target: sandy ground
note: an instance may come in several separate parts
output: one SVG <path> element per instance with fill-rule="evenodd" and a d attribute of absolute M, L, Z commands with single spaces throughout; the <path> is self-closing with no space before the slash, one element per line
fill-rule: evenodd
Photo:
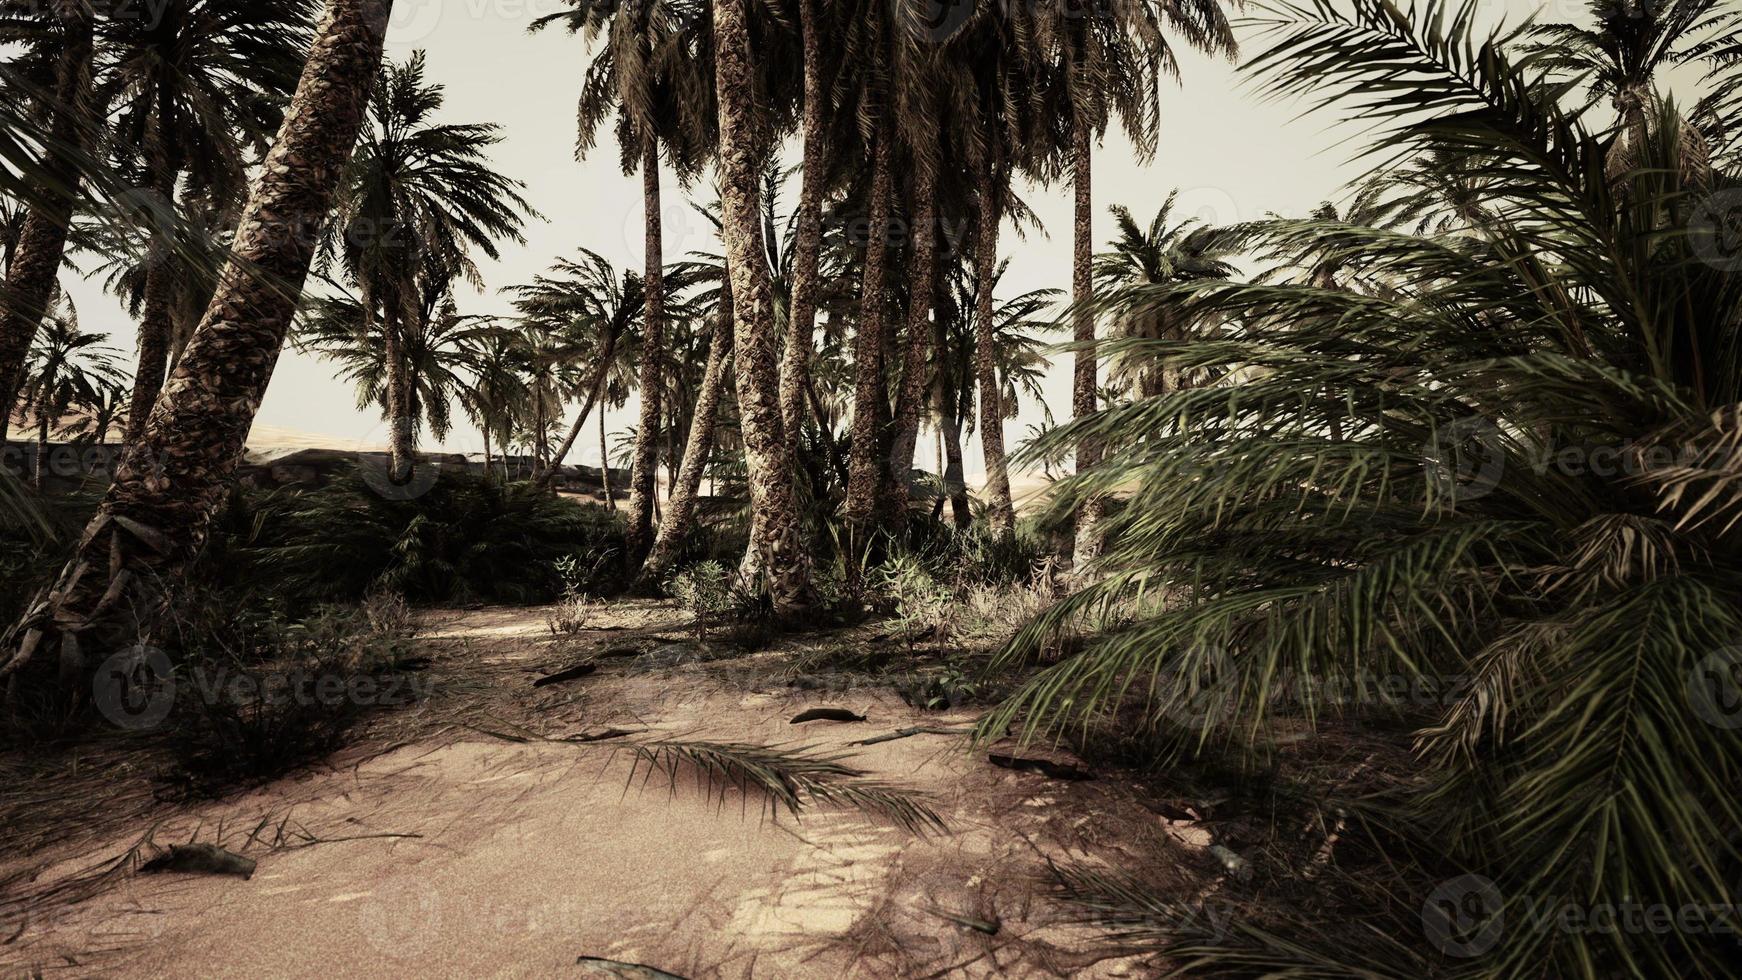
<path fill-rule="evenodd" d="M 177 809 L 154 826 L 130 827 L 57 856 L 32 885 L 46 888 L 111 860 L 148 833 L 157 844 L 209 840 L 259 859 L 253 878 L 127 873 L 86 900 L 44 909 L 0 932 L 0 975 L 167 977 L 589 976 L 576 957 L 593 956 L 646 964 L 686 978 L 1150 976 L 1155 965 L 1110 955 L 1093 933 L 1064 922 L 1044 879 L 1048 858 L 1125 867 L 1165 850 L 1162 822 L 1120 781 L 1061 782 L 991 766 L 958 736 L 923 735 L 859 748 L 850 742 L 912 725 L 965 726 L 974 712 L 918 714 L 884 689 L 846 686 L 831 693 L 795 690 L 778 681 L 779 650 L 744 659 L 685 663 L 696 643 L 673 642 L 637 660 L 611 662 L 593 677 L 534 690 L 529 681 L 574 655 L 552 647 L 542 609 L 435 613 L 425 625 L 437 694 L 410 715 L 411 743 L 356 745 L 320 769 L 220 802 Z M 948 823 L 948 833 L 918 836 L 855 812 L 771 813 L 761 798 L 714 792 L 692 778 L 646 780 L 622 741 L 584 745 L 505 741 L 484 731 L 564 735 L 616 726 L 661 735 L 844 751 L 879 780 L 925 794 Z M 680 614 L 645 603 L 629 608 L 587 641 L 606 645 L 632 627 L 677 628 Z M 794 711 L 818 705 L 847 706 L 870 717 L 865 723 L 790 725 Z M 963 921 L 998 924 L 990 936 Z"/>

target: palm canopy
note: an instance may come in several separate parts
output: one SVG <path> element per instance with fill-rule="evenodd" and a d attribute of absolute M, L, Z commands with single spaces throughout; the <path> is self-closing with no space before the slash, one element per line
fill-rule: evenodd
<path fill-rule="evenodd" d="M 385 300 L 386 292 L 407 280 L 422 262 L 453 277 L 478 281 L 472 250 L 497 259 L 499 241 L 522 242 L 521 227 L 536 213 L 521 193 L 523 185 L 493 169 L 488 152 L 503 139 L 495 124 L 450 124 L 433 121 L 445 103 L 444 86 L 426 81 L 427 59 L 421 50 L 403 64 L 385 66 L 376 84 L 367 123 L 344 178 L 333 231 L 340 240 L 328 240 L 329 253 L 336 250 L 353 279 Z"/>
<path fill-rule="evenodd" d="M 99 76 L 96 102 L 112 113 L 117 147 L 139 153 L 145 167 L 170 175 L 187 171 L 199 186 L 243 187 L 249 150 L 263 156 L 281 121 L 283 109 L 301 73 L 319 5 L 311 0 L 169 0 L 151 5 L 151 15 L 122 11 L 98 19 Z"/>
<path fill-rule="evenodd" d="M 1179 194 L 1171 191 L 1147 226 L 1142 228 L 1127 208 L 1117 205 L 1110 208 L 1117 221 L 1117 233 L 1106 252 L 1096 256 L 1094 274 L 1098 289 L 1111 291 L 1133 286 L 1230 278 L 1237 268 L 1228 260 L 1241 241 L 1241 230 L 1209 226 L 1193 218 L 1174 221 L 1174 210 Z M 1180 333 L 1179 314 L 1157 303 L 1146 310 L 1121 317 L 1117 325 L 1123 337 L 1175 337 Z M 1166 381 L 1170 372 L 1141 358 L 1121 358 L 1115 368 L 1116 375 L 1139 386 L 1145 394 L 1155 394 Z"/>
<path fill-rule="evenodd" d="M 108 334 L 82 332 L 76 313 L 69 308 L 66 312 L 56 313 L 46 318 L 25 366 L 26 373 L 20 395 L 20 408 L 47 430 L 59 427 L 66 416 L 76 411 L 83 412 L 97 410 L 116 392 L 124 388 L 127 380 L 126 372 L 118 366 L 119 351 L 107 344 Z"/>
<path fill-rule="evenodd" d="M 577 155 L 582 156 L 596 145 L 598 130 L 614 117 L 623 173 L 633 173 L 641 166 L 649 143 L 662 143 L 673 166 L 684 180 L 692 179 L 707 164 L 717 139 L 717 112 L 714 98 L 710 4 L 702 0 L 655 0 L 625 5 L 614 0 L 565 0 L 572 9 L 539 17 L 529 28 L 533 33 L 557 26 L 580 38 L 592 48 L 577 108 Z"/>
<path fill-rule="evenodd" d="M 426 427 L 434 439 L 445 439 L 451 429 L 453 403 L 472 388 L 468 378 L 481 351 L 487 348 L 497 329 L 487 317 L 460 315 L 451 296 L 444 293 L 425 294 L 417 318 L 401 326 L 403 369 L 411 382 L 409 414 L 418 432 Z M 384 321 L 367 317 L 355 299 L 320 299 L 302 323 L 296 339 L 298 347 L 339 363 L 342 378 L 357 386 L 357 407 L 388 409 L 388 365 L 384 356 Z"/>
<path fill-rule="evenodd" d="M 1707 46 L 1701 41 L 1735 26 L 1739 15 L 1720 0 L 1587 0 L 1589 24 L 1555 23 L 1540 25 L 1531 34 L 1537 41 L 1525 49 L 1540 55 L 1542 65 L 1577 78 L 1587 87 L 1591 100 L 1608 99 L 1623 111 L 1645 107 L 1661 71 L 1702 57 Z"/>
<path fill-rule="evenodd" d="M 580 248 L 578 258 L 560 258 L 548 273 L 535 277 L 533 282 L 512 288 L 515 308 L 522 318 L 546 324 L 575 344 L 577 357 L 592 359 L 608 355 L 607 348 L 632 338 L 646 305 L 642 277 L 633 271 L 619 271 L 610 261 L 591 249 Z"/>
<path fill-rule="evenodd" d="M 1400 705 L 1418 719 L 1419 776 L 1388 799 L 1387 828 L 1496 883 L 1507 920 L 1556 897 L 1731 907 L 1741 858 L 1734 847 L 1742 735 L 1713 712 L 1735 693 L 1735 639 L 1742 631 L 1742 555 L 1732 529 L 1741 512 L 1742 280 L 1713 241 L 1712 198 L 1681 166 L 1686 143 L 1671 102 L 1652 125 L 1644 159 L 1617 184 L 1607 162 L 1615 131 L 1589 131 L 1559 72 L 1526 53 L 1522 31 L 1477 26 L 1475 8 L 1363 1 L 1275 6 L 1256 25 L 1268 47 L 1249 65 L 1272 91 L 1345 106 L 1375 129 L 1377 159 L 1479 164 L 1478 219 L 1468 230 L 1423 236 L 1326 217 L 1266 222 L 1250 230 L 1264 251 L 1333 257 L 1344 283 L 1201 280 L 1125 286 L 1103 301 L 1115 317 L 1177 310 L 1183 337 L 1111 341 L 1101 350 L 1214 374 L 1220 384 L 1156 394 L 1082 418 L 1039 440 L 1037 458 L 1066 454 L 1088 433 L 1116 448 L 1101 467 L 1062 482 L 1061 509 L 1092 495 L 1120 495 L 1097 582 L 1025 628 L 1006 657 L 1039 657 L 1059 631 L 1091 624 L 1085 650 L 1043 670 L 984 730 L 1026 716 L 1031 730 L 1097 716 L 1142 693 L 1148 721 L 1180 751 L 1223 747 L 1262 760 L 1284 732 L 1352 709 L 1327 691 L 1358 691 L 1361 703 L 1396 709 L 1395 694 L 1363 685 L 1390 676 L 1439 692 L 1430 704 Z M 1719 954 L 1701 939 L 1506 928 L 1491 954 L 1461 966 L 1478 976 L 1718 975 Z M 1235 934 L 1205 961 L 1272 966 L 1354 962 L 1375 947 L 1369 925 L 1331 916 L 1296 935 Z M 1419 931 L 1427 880 L 1405 900 L 1380 899 L 1398 934 Z M 1742 189 L 1742 173 L 1713 174 L 1719 194 Z"/>

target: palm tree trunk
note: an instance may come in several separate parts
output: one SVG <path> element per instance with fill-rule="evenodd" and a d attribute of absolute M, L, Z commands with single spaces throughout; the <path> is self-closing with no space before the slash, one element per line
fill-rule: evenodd
<path fill-rule="evenodd" d="M 39 491 L 44 489 L 47 465 L 50 417 L 46 404 L 38 409 L 38 424 L 36 453 L 33 477 L 34 486 Z"/>
<path fill-rule="evenodd" d="M 916 168 L 913 190 L 913 231 L 908 274 L 910 296 L 902 378 L 897 398 L 887 475 L 885 506 L 888 526 L 899 531 L 907 525 L 910 479 L 927 388 L 927 370 L 933 336 L 931 314 L 936 292 L 936 178 L 928 164 Z"/>
<path fill-rule="evenodd" d="M 883 485 L 885 458 L 880 451 L 888 406 L 885 384 L 886 287 L 889 221 L 892 191 L 891 163 L 893 128 L 887 118 L 879 124 L 874 151 L 867 247 L 862 284 L 860 324 L 855 341 L 855 391 L 850 450 L 848 490 L 845 506 L 850 554 L 862 555 L 874 529 L 879 492 Z"/>
<path fill-rule="evenodd" d="M 650 589 L 662 581 L 671 569 L 684 540 L 694 524 L 701 482 L 712 452 L 718 409 L 723 394 L 727 363 L 732 351 L 732 309 L 728 303 L 714 329 L 708 359 L 679 474 L 654 544 L 635 581 L 637 590 Z"/>
<path fill-rule="evenodd" d="M 149 217 L 152 227 L 148 248 L 142 314 L 138 330 L 138 359 L 130 400 L 127 442 L 134 442 L 142 435 L 162 388 L 167 369 L 173 330 L 174 286 L 170 227 L 176 216 L 175 196 L 180 168 L 160 159 L 148 183 L 153 213 Z"/>
<path fill-rule="evenodd" d="M 79 156 L 88 145 L 86 112 L 92 97 L 93 17 L 83 0 L 59 0 L 55 8 L 63 33 L 50 143 L 55 149 L 44 162 L 43 194 L 31 203 L 7 270 L 4 291 L 0 293 L 0 445 L 4 442 L 23 379 L 23 366 L 41 323 L 55 294 L 74 208 L 82 184 Z"/>
<path fill-rule="evenodd" d="M 18 688 L 19 673 L 45 645 L 56 650 L 61 675 L 58 690 L 71 698 L 90 688 L 87 652 L 123 648 L 160 616 L 166 599 L 160 585 L 174 581 L 204 545 L 213 516 L 223 500 L 292 321 L 342 171 L 354 147 L 373 80 L 380 67 L 391 0 L 330 0 L 277 140 L 262 167 L 220 285 L 141 439 L 130 446 L 98 511 L 56 584 L 42 594 L 8 636 L 23 638 L 15 653 L 0 669 Z"/>
<path fill-rule="evenodd" d="M 997 163 L 991 160 L 980 174 L 980 203 L 976 244 L 976 381 L 979 392 L 979 425 L 987 477 L 988 523 L 994 535 L 1007 536 L 1014 532 L 1015 520 L 1004 447 L 1002 390 L 997 376 L 995 307 L 993 291 L 996 274 L 1003 188 Z"/>
<path fill-rule="evenodd" d="M 777 332 L 773 291 L 763 249 L 759 181 L 766 165 L 767 141 L 762 137 L 753 88 L 746 0 L 713 0 L 723 233 L 734 300 L 736 382 L 753 518 L 753 548 L 777 616 L 788 620 L 803 616 L 814 604 L 810 556 L 804 539 L 796 487 L 795 449 L 785 436 L 779 401 L 779 375 L 775 352 Z"/>
<path fill-rule="evenodd" d="M 800 0 L 799 5 L 803 51 L 803 172 L 797 220 L 788 334 L 781 379 L 781 406 L 785 430 L 796 444 L 802 431 L 806 404 L 804 384 L 813 350 L 819 258 L 822 236 L 822 206 L 828 159 L 828 142 L 825 124 L 822 53 L 816 5 L 820 0 Z"/>
<path fill-rule="evenodd" d="M 946 463 L 943 475 L 943 485 L 951 503 L 955 526 L 960 530 L 967 530 L 972 525 L 972 511 L 966 488 L 964 466 L 964 457 L 961 439 L 962 421 L 953 410 L 945 408 L 940 421 L 940 439 L 943 443 Z"/>
<path fill-rule="evenodd" d="M 619 334 L 614 329 L 607 332 L 604 345 L 587 388 L 588 392 L 587 398 L 561 444 L 554 453 L 550 467 L 540 469 L 535 478 L 535 487 L 546 489 L 551 486 L 563 462 L 572 450 L 590 414 L 603 397 Z M 604 424 L 604 409 L 600 406 L 600 425 Z"/>
<path fill-rule="evenodd" d="M 415 463 L 415 436 L 416 422 L 412 399 L 413 388 L 409 374 L 404 341 L 402 312 L 394 296 L 390 298 L 382 320 L 387 410 L 390 440 L 390 479 L 395 485 L 409 480 Z"/>
<path fill-rule="evenodd" d="M 606 413 L 602 408 L 598 414 L 599 443 L 601 451 L 601 476 L 602 488 L 607 508 L 614 513 L 617 509 L 612 491 Z"/>
<path fill-rule="evenodd" d="M 1075 201 L 1073 253 L 1073 277 L 1074 341 L 1092 343 L 1095 339 L 1095 315 L 1090 306 L 1093 300 L 1093 264 L 1091 164 L 1091 126 L 1085 114 L 1078 113 L 1073 120 L 1073 178 Z M 1079 571 L 1100 556 L 1102 543 L 1100 523 L 1104 513 L 1104 501 L 1096 496 L 1084 501 L 1077 515 L 1074 565 Z M 1076 352 L 1073 379 L 1073 416 L 1080 419 L 1097 411 L 1097 352 L 1091 348 Z M 1102 448 L 1097 440 L 1084 437 L 1077 446 L 1076 463 L 1078 473 L 1090 470 L 1101 461 Z"/>
<path fill-rule="evenodd" d="M 631 565 L 640 560 L 651 546 L 653 513 L 657 491 L 658 440 L 661 417 L 661 393 L 663 385 L 664 333 L 663 261 L 658 140 L 648 135 L 645 140 L 642 165 L 645 228 L 644 269 L 645 304 L 642 348 L 639 372 L 640 413 L 631 476 L 627 523 L 626 556 Z"/>

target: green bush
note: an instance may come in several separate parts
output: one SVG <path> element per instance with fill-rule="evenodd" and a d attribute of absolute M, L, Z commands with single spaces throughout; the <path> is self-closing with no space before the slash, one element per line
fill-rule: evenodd
<path fill-rule="evenodd" d="M 323 607 L 305 618 L 290 619 L 270 609 L 225 608 L 209 594 L 185 594 L 164 638 L 175 673 L 174 702 L 164 726 L 175 767 L 167 779 L 195 795 L 211 795 L 243 785 L 268 781 L 326 755 L 342 745 L 352 728 L 372 710 L 410 706 L 429 694 L 429 682 L 410 673 L 420 662 L 409 658 L 413 633 L 408 609 L 398 597 L 378 595 L 355 607 Z"/>
<path fill-rule="evenodd" d="M 411 500 L 386 499 L 355 478 L 339 480 L 321 489 L 276 496 L 264 502 L 247 552 L 263 574 L 262 582 L 292 598 L 320 601 L 355 600 L 380 589 L 396 593 L 415 603 L 550 602 L 569 590 L 600 592 L 609 586 L 616 556 L 623 552 L 620 520 L 602 508 L 579 505 L 524 484 L 506 484 L 474 475 L 444 475 L 426 494 Z"/>

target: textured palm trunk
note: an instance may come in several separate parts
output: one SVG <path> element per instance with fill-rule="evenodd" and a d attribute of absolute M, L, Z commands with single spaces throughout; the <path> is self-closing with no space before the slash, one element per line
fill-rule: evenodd
<path fill-rule="evenodd" d="M 886 458 L 881 451 L 888 407 L 885 379 L 886 314 L 885 309 L 891 191 L 892 127 L 886 119 L 879 127 L 874 151 L 867 248 L 862 283 L 860 323 L 854 346 L 855 370 L 854 414 L 852 419 L 848 487 L 845 509 L 849 535 L 849 554 L 863 554 L 875 529 L 879 493 L 884 484 Z"/>
<path fill-rule="evenodd" d="M 822 208 L 828 149 L 825 125 L 822 54 L 815 0 L 799 0 L 803 54 L 803 174 L 798 208 L 788 333 L 781 377 L 781 403 L 784 428 L 796 444 L 803 429 L 806 400 L 805 384 L 813 351 L 819 256 L 822 237 Z"/>
<path fill-rule="evenodd" d="M 180 168 L 160 160 L 148 185 L 152 198 L 152 230 L 148 247 L 142 314 L 138 329 L 138 359 L 130 398 L 127 442 L 134 442 L 141 436 L 152 409 L 161 392 L 167 371 L 174 330 L 175 285 L 170 225 L 176 217 L 175 195 Z"/>
<path fill-rule="evenodd" d="M 972 524 L 972 512 L 965 481 L 964 455 L 961 439 L 962 422 L 955 412 L 946 408 L 940 420 L 940 439 L 943 444 L 946 462 L 943 477 L 943 485 L 951 504 L 954 523 L 959 530 L 967 530 Z"/>
<path fill-rule="evenodd" d="M 386 379 L 386 410 L 388 418 L 390 443 L 390 480 L 395 484 L 403 484 L 409 480 L 415 464 L 415 410 L 412 403 L 414 391 L 405 352 L 402 313 L 397 303 L 390 301 L 383 318 L 383 351 Z"/>
<path fill-rule="evenodd" d="M 1073 246 L 1073 339 L 1080 343 L 1091 343 L 1096 339 L 1095 316 L 1090 306 L 1093 300 L 1093 264 L 1091 163 L 1091 125 L 1080 113 L 1073 122 L 1073 178 L 1075 202 Z M 1076 518 L 1075 567 L 1080 571 L 1100 556 L 1102 543 L 1101 519 L 1104 513 L 1104 501 L 1096 496 L 1082 502 Z M 1097 352 L 1091 347 L 1076 352 L 1073 377 L 1073 417 L 1081 419 L 1097 411 Z M 1084 438 L 1077 445 L 1076 466 L 1079 473 L 1090 470 L 1101 461 L 1102 447 L 1096 439 Z"/>
<path fill-rule="evenodd" d="M 884 502 L 888 526 L 898 531 L 907 525 L 911 474 L 927 389 L 927 371 L 933 336 L 931 317 L 936 288 L 936 178 L 928 166 L 920 166 L 914 174 L 913 243 L 909 252 L 909 302 L 901 384 L 897 397 L 887 469 L 887 485 Z"/>
<path fill-rule="evenodd" d="M 994 293 L 1003 190 L 996 163 L 989 163 L 980 174 L 976 264 L 977 288 L 975 317 L 976 341 L 975 377 L 979 395 L 979 424 L 986 472 L 987 520 L 993 534 L 1006 537 L 1014 532 L 1015 520 L 1006 460 L 1003 430 L 1004 418 L 1002 391 L 996 372 L 996 334 Z"/>
<path fill-rule="evenodd" d="M 547 490 L 553 483 L 564 461 L 572 450 L 593 410 L 600 402 L 607 384 L 610 366 L 615 356 L 615 347 L 618 340 L 618 332 L 614 329 L 608 332 L 598 361 L 587 386 L 588 396 L 560 446 L 555 451 L 549 467 L 540 467 L 534 478 L 535 487 Z M 600 406 L 600 425 L 604 424 L 604 409 Z"/>
<path fill-rule="evenodd" d="M 601 477 L 602 489 L 607 508 L 614 513 L 617 509 L 613 494 L 611 481 L 606 414 L 602 409 L 598 414 L 598 423 L 599 443 L 601 454 Z"/>
<path fill-rule="evenodd" d="M 804 537 L 795 481 L 795 448 L 785 436 L 779 401 L 779 376 L 775 347 L 778 338 L 772 285 L 763 250 L 758 182 L 766 164 L 767 144 L 759 131 L 750 63 L 751 55 L 745 0 L 713 0 L 719 123 L 719 171 L 721 180 L 722 222 L 734 301 L 736 385 L 753 517 L 753 549 L 777 615 L 788 620 L 801 616 L 814 605 L 810 558 Z"/>
<path fill-rule="evenodd" d="M 694 526 L 700 487 L 712 452 L 718 412 L 723 393 L 728 361 L 732 354 L 733 313 L 728 303 L 714 328 L 706 367 L 676 482 L 654 544 L 636 579 L 636 589 L 646 590 L 657 586 L 671 570 L 685 538 Z"/>
<path fill-rule="evenodd" d="M 39 491 L 44 489 L 47 469 L 50 418 L 46 408 L 38 410 L 38 426 L 33 478 L 34 487 Z"/>
<path fill-rule="evenodd" d="M 172 583 L 202 549 L 214 514 L 225 496 L 294 315 L 322 226 L 329 216 L 340 175 L 354 147 L 373 79 L 379 70 L 391 0 L 330 0 L 276 143 L 264 163 L 213 302 L 152 413 L 141 438 L 127 449 L 110 489 L 57 582 L 34 601 L 21 622 L 6 635 L 19 644 L 0 672 L 16 685 L 40 649 L 54 649 L 60 668 L 60 692 L 72 698 L 89 689 L 89 654 L 127 645 L 162 614 L 165 584 Z"/>
<path fill-rule="evenodd" d="M 83 0 L 58 0 L 55 10 L 64 31 L 55 95 L 60 111 L 54 112 L 50 136 L 52 145 L 65 151 L 47 157 L 41 197 L 32 202 L 11 255 L 0 300 L 0 442 L 4 436 L 21 387 L 23 366 L 41 323 L 55 295 L 59 272 L 63 263 L 73 210 L 82 182 L 78 157 L 88 145 L 86 112 L 92 96 L 93 19 Z"/>
<path fill-rule="evenodd" d="M 658 143 L 649 137 L 644 148 L 642 165 L 645 232 L 644 263 L 645 302 L 643 340 L 639 373 L 640 414 L 631 473 L 630 501 L 628 507 L 626 548 L 631 566 L 645 555 L 652 542 L 652 525 L 657 491 L 658 439 L 660 430 L 664 332 L 663 264 Z"/>

